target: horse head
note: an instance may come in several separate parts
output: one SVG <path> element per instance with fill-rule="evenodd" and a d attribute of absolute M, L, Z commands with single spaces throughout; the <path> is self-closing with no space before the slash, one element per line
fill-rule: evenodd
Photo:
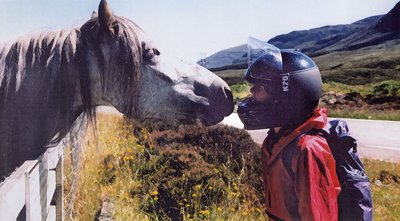
<path fill-rule="evenodd" d="M 114 15 L 106 1 L 102 0 L 99 5 L 98 16 L 95 15 L 81 27 L 81 39 L 83 58 L 88 74 L 92 83 L 91 96 L 95 105 L 111 105 L 127 116 L 138 119 L 154 118 L 169 121 L 190 121 L 198 118 L 206 125 L 216 124 L 233 111 L 232 94 L 227 84 L 217 76 L 203 67 L 174 58 L 164 56 L 147 37 L 140 27 L 128 19 Z"/>

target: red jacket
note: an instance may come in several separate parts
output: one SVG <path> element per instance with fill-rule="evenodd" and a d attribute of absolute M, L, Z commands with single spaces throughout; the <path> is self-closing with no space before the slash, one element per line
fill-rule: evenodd
<path fill-rule="evenodd" d="M 340 191 L 340 185 L 336 173 L 335 162 L 328 145 L 325 139 L 320 136 L 304 134 L 314 128 L 321 129 L 327 124 L 327 109 L 317 109 L 312 117 L 299 127 L 292 131 L 283 132 L 281 137 L 277 136 L 272 130 L 264 142 L 262 150 L 262 158 L 263 176 L 266 205 L 266 210 L 271 220 L 316 220 L 321 221 L 334 220 L 338 220 L 338 212 L 337 197 Z"/>

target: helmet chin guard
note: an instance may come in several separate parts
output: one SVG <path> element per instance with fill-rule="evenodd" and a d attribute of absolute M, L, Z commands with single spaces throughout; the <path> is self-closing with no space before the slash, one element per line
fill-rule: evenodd
<path fill-rule="evenodd" d="M 246 98 L 243 102 L 239 103 L 238 109 L 237 111 L 240 118 L 244 125 L 244 129 L 251 130 L 255 130 L 276 127 L 278 127 L 283 119 L 279 119 L 285 117 L 277 113 L 278 108 L 274 108 L 275 105 L 271 102 L 267 102 L 262 104 L 253 102 L 253 98 Z"/>
<path fill-rule="evenodd" d="M 249 98 L 240 103 L 238 107 L 238 114 L 246 129 L 253 130 L 266 128 L 295 126 L 308 118 L 318 104 L 319 99 L 322 93 L 322 82 L 319 70 L 311 58 L 300 52 L 295 50 L 281 50 L 265 42 L 250 37 L 249 42 L 249 67 L 245 74 L 245 80 L 253 84 L 263 84 L 267 90 L 269 97 L 268 101 L 263 103 L 256 103 L 253 98 Z M 257 54 L 259 56 L 254 59 Z"/>

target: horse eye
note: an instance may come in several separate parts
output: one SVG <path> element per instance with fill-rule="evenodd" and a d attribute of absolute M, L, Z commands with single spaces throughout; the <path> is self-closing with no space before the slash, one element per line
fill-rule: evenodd
<path fill-rule="evenodd" d="M 161 54 L 160 53 L 156 48 L 150 48 L 149 45 L 144 42 L 142 42 L 142 48 L 143 60 L 148 61 L 152 60 L 155 57 L 153 56 L 157 56 Z"/>
<path fill-rule="evenodd" d="M 152 59 L 154 57 L 154 53 L 153 50 L 146 49 L 143 55 L 143 59 L 147 61 Z"/>
<path fill-rule="evenodd" d="M 143 59 L 147 61 L 148 61 L 154 58 L 154 56 L 156 56 L 160 55 L 160 52 L 156 49 L 145 49 L 143 55 Z"/>

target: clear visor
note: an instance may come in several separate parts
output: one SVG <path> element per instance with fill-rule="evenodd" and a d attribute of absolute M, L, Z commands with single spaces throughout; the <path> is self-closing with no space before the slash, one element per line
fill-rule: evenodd
<path fill-rule="evenodd" d="M 248 62 L 249 66 L 256 60 L 263 55 L 267 55 L 269 54 L 272 56 L 281 58 L 280 59 L 280 65 L 282 65 L 282 63 L 281 50 L 278 48 L 264 41 L 252 37 L 248 37 L 248 58 L 249 58 Z"/>
<path fill-rule="evenodd" d="M 266 73 L 277 73 L 281 72 L 283 68 L 282 58 L 280 49 L 264 41 L 262 41 L 252 37 L 248 37 L 248 62 L 249 67 L 248 72 L 253 78 L 258 79 L 262 79 L 266 77 Z"/>

